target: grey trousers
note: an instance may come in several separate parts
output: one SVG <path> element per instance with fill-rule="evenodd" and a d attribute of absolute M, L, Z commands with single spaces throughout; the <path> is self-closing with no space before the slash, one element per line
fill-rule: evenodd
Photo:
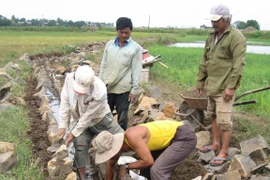
<path fill-rule="evenodd" d="M 171 175 L 172 171 L 180 164 L 181 164 L 184 159 L 193 151 L 196 146 L 197 140 L 196 134 L 186 126 L 184 125 L 178 128 L 174 137 L 172 140 L 171 144 L 166 148 L 156 160 L 153 166 L 151 167 L 150 172 L 151 180 L 168 180 Z"/>
<path fill-rule="evenodd" d="M 100 122 L 95 125 L 90 127 L 83 131 L 83 133 L 79 136 L 75 138 L 73 142 L 74 144 L 75 152 L 74 157 L 73 168 L 79 168 L 84 167 L 88 165 L 89 159 L 88 152 L 90 145 L 91 142 L 95 135 L 96 135 L 103 131 L 107 131 L 113 134 L 123 132 L 123 130 L 117 122 L 115 122 L 112 113 L 108 113 Z"/>

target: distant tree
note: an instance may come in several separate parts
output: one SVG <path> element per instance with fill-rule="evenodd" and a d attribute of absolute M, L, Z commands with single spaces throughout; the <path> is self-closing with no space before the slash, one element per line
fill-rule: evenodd
<path fill-rule="evenodd" d="M 13 14 L 11 18 L 12 23 L 18 23 L 18 20 Z"/>
<path fill-rule="evenodd" d="M 60 26 L 77 27 L 89 26 L 91 25 L 93 27 L 103 27 L 114 26 L 113 23 L 98 22 L 82 21 L 78 21 L 74 22 L 70 20 L 62 20 L 61 18 L 57 18 L 57 20 L 49 20 L 44 18 L 40 19 L 36 19 L 28 20 L 25 18 L 18 18 L 13 15 L 12 16 L 10 20 L 5 17 L 1 15 L 0 16 L 0 26 L 56 26 L 56 25 Z"/>
<path fill-rule="evenodd" d="M 76 21 L 76 23 L 75 21 L 73 25 L 79 27 L 87 26 L 85 25 L 87 24 L 83 21 Z"/>
<path fill-rule="evenodd" d="M 251 26 L 258 30 L 260 30 L 260 26 L 258 22 L 255 20 L 247 20 L 247 24 L 246 22 L 247 27 Z"/>
<path fill-rule="evenodd" d="M 58 23 L 54 20 L 49 20 L 47 25 L 50 26 L 56 26 L 57 24 Z"/>
<path fill-rule="evenodd" d="M 19 19 L 20 22 L 26 22 L 26 19 L 24 18 Z"/>
<path fill-rule="evenodd" d="M 40 21 L 37 19 L 32 19 L 31 22 L 32 25 L 35 26 L 41 26 L 42 25 L 41 21 Z"/>
<path fill-rule="evenodd" d="M 57 24 L 60 26 L 65 26 L 66 22 L 65 24 L 65 21 L 61 20 L 63 19 L 57 18 Z"/>
<path fill-rule="evenodd" d="M 246 23 L 242 21 L 238 21 L 237 24 L 237 28 L 240 29 L 244 29 L 248 26 L 247 25 Z"/>
<path fill-rule="evenodd" d="M 1 16 L 0 21 L 0 26 L 10 26 L 12 24 L 11 21 L 5 18 L 2 18 Z"/>
<path fill-rule="evenodd" d="M 73 21 L 69 20 L 70 21 L 66 22 L 66 26 L 70 26 L 70 27 L 74 26 L 74 25 Z"/>

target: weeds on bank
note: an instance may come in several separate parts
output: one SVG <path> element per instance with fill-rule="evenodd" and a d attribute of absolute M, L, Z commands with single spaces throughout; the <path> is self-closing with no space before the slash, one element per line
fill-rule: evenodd
<path fill-rule="evenodd" d="M 268 128 L 269 127 L 264 125 L 269 124 L 269 119 L 255 118 L 243 118 L 237 117 L 233 119 L 234 123 L 233 128 L 232 142 L 240 142 L 244 140 L 252 138 L 257 136 L 260 135 L 269 143 L 270 143 L 270 133 Z"/>
<path fill-rule="evenodd" d="M 0 174 L 0 180 L 21 180 L 25 179 L 34 180 L 40 180 L 44 179 L 42 170 L 37 166 L 38 160 L 32 159 L 32 148 L 33 144 L 29 138 L 27 133 L 31 119 L 29 119 L 28 114 L 28 110 L 21 106 L 16 104 L 16 107 L 10 108 L 4 111 L 0 111 L 0 141 L 14 143 L 15 147 L 15 151 L 17 156 L 17 165 L 8 172 L 4 172 Z M 10 59 L 6 59 L 16 63 L 20 65 L 21 70 L 6 70 L 6 73 L 10 75 L 13 79 L 20 78 L 24 81 L 28 80 L 32 73 L 31 68 L 26 62 L 21 61 L 17 61 L 12 58 Z M 24 84 L 20 85 L 19 84 L 12 87 L 10 96 L 14 95 L 14 96 L 23 98 L 24 92 Z M 0 75 L 0 86 L 5 85 L 9 80 Z"/>
<path fill-rule="evenodd" d="M 43 178 L 42 172 L 37 165 L 37 161 L 32 159 L 32 155 L 31 148 L 32 146 L 31 141 L 28 137 L 27 132 L 30 122 L 30 120 L 27 115 L 27 110 L 24 108 L 19 106 L 17 107 L 8 109 L 0 112 L 0 137 L 1 141 L 13 143 L 15 144 L 15 149 L 17 156 L 17 165 L 8 172 L 4 172 L 0 174 L 0 180 L 21 180 L 25 179 L 34 180 L 42 180 Z"/>

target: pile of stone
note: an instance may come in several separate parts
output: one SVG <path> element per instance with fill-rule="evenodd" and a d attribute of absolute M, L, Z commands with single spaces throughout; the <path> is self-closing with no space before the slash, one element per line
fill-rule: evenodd
<path fill-rule="evenodd" d="M 207 164 L 205 167 L 208 173 L 205 175 L 204 179 L 210 178 L 220 180 L 227 179 L 231 179 L 236 180 L 247 179 L 258 180 L 269 179 L 270 175 L 270 164 L 267 160 L 270 158 L 268 153 L 269 149 L 269 145 L 266 141 L 262 136 L 258 135 L 259 136 L 240 142 L 240 149 L 234 148 L 229 148 L 229 157 L 230 161 L 227 162 L 220 166 L 214 167 L 208 164 L 212 160 L 215 156 L 215 152 L 211 151 L 200 155 L 199 160 L 202 164 Z"/>

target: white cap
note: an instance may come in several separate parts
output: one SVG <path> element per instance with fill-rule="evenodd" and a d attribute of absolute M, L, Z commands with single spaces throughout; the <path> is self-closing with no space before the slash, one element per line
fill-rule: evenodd
<path fill-rule="evenodd" d="M 79 93 L 84 94 L 88 91 L 94 80 L 95 74 L 91 67 L 84 65 L 86 66 L 79 66 L 76 71 L 74 77 L 75 80 L 74 85 L 74 91 L 78 92 Z"/>
<path fill-rule="evenodd" d="M 206 18 L 213 21 L 218 21 L 222 16 L 226 15 L 230 15 L 230 11 L 228 7 L 226 5 L 222 4 L 218 4 L 218 5 L 213 6 L 210 12 L 210 17 Z"/>

